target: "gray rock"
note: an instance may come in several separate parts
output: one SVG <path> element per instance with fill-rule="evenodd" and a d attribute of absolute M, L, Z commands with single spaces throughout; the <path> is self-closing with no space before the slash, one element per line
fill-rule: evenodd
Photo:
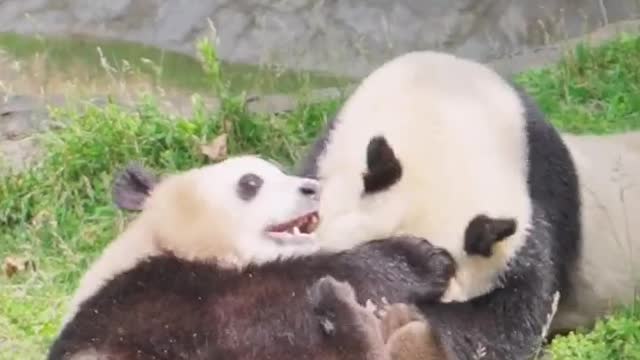
<path fill-rule="evenodd" d="M 308 94 L 302 94 L 307 96 L 296 97 L 289 95 L 278 94 L 268 95 L 255 95 L 247 98 L 247 109 L 252 112 L 257 113 L 267 113 L 274 114 L 285 113 L 294 110 L 300 102 L 313 103 L 338 99 L 352 90 L 352 86 L 341 89 L 335 88 L 317 89 L 312 91 Z"/>
<path fill-rule="evenodd" d="M 370 0 L 115 0 L 106 1 L 84 0 L 3 0 L 0 4 L 0 31 L 14 31 L 22 33 L 67 34 L 81 34 L 139 42 L 194 55 L 194 40 L 209 33 L 207 19 L 213 20 L 221 40 L 220 52 L 223 59 L 234 62 L 259 63 L 264 61 L 301 69 L 325 70 L 338 74 L 361 76 L 392 56 L 408 51 L 426 49 L 441 49 L 483 61 L 492 61 L 563 39 L 578 36 L 610 23 L 638 17 L 640 6 L 637 0 Z"/>
<path fill-rule="evenodd" d="M 23 95 L 3 95 L 0 99 L 0 173 L 10 170 L 21 171 L 30 165 L 41 156 L 42 150 L 35 135 L 48 129 L 50 122 L 49 115 L 44 101 L 38 97 Z"/>
<path fill-rule="evenodd" d="M 36 97 L 20 95 L 6 96 L 0 103 L 0 140 L 8 140 L 15 141 L 23 139 L 35 133 L 40 132 L 46 129 L 48 114 L 47 110 L 43 102 Z"/>
<path fill-rule="evenodd" d="M 503 75 L 510 76 L 528 70 L 545 67 L 557 62 L 565 55 L 568 50 L 574 49 L 576 45 L 580 42 L 586 41 L 592 45 L 597 45 L 609 40 L 622 33 L 640 33 L 640 21 L 636 20 L 626 20 L 604 26 L 589 34 L 573 38 L 545 46 L 536 48 L 489 62 L 490 66 Z"/>
<path fill-rule="evenodd" d="M 23 171 L 36 162 L 43 154 L 42 149 L 38 143 L 37 138 L 24 138 L 26 139 L 16 140 L 0 141 L 0 175 L 9 171 Z"/>

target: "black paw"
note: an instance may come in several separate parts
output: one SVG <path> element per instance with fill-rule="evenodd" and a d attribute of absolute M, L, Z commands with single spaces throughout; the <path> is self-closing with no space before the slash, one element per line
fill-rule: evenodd
<path fill-rule="evenodd" d="M 403 252 L 408 264 L 410 265 L 423 281 L 420 287 L 415 289 L 412 300 L 421 301 L 436 301 L 440 299 L 448 287 L 450 279 L 455 275 L 456 267 L 455 262 L 449 252 L 444 249 L 434 246 L 424 239 L 416 237 L 403 237 L 396 239 L 397 245 L 404 247 Z"/>

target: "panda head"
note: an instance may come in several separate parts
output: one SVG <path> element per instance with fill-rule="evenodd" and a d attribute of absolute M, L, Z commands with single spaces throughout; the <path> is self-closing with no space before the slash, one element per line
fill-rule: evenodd
<path fill-rule="evenodd" d="M 420 226 L 411 223 L 408 218 L 416 215 L 411 211 L 416 198 L 420 199 L 420 186 L 403 183 L 403 166 L 384 136 L 373 136 L 366 147 L 366 168 L 352 185 L 342 177 L 339 182 L 327 182 L 324 197 L 320 207 L 323 220 L 318 230 L 318 234 L 321 239 L 333 238 L 324 231 L 333 231 L 331 227 L 341 223 L 362 225 L 362 221 L 368 222 L 368 226 L 355 228 L 356 233 L 347 233 L 345 228 L 336 227 L 342 235 L 335 234 L 335 237 L 355 236 L 363 238 L 377 238 L 397 234 L 411 234 L 420 230 Z M 464 232 L 462 249 L 469 255 L 491 256 L 493 245 L 514 234 L 517 226 L 514 218 L 501 218 L 478 214 L 467 221 Z M 363 233 L 362 229 L 375 231 L 371 234 Z M 355 216 L 359 221 L 353 222 Z M 418 216 L 419 221 L 423 218 Z"/>
<path fill-rule="evenodd" d="M 324 151 L 318 159 L 318 177 L 322 187 L 320 206 L 320 222 L 316 235 L 320 246 L 335 249 L 348 248 L 368 240 L 398 235 L 411 235 L 423 237 L 450 252 L 458 264 L 457 276 L 471 295 L 482 293 L 495 284 L 496 275 L 506 268 L 510 259 L 525 241 L 532 206 L 528 191 L 528 149 L 525 111 L 517 93 L 507 82 L 481 64 L 440 53 L 427 51 L 406 54 L 384 64 L 363 80 L 342 107 L 329 134 Z"/>
<path fill-rule="evenodd" d="M 286 175 L 277 165 L 254 156 L 239 156 L 214 164 L 171 175 L 159 180 L 138 165 L 131 165 L 116 178 L 113 195 L 116 205 L 123 209 L 141 211 L 140 221 L 147 226 L 162 249 L 171 251 L 184 258 L 207 258 L 212 257 L 234 259 L 244 262 L 267 260 L 283 255 L 292 255 L 311 251 L 316 248 L 312 234 L 317 222 L 319 188 L 316 180 Z"/>

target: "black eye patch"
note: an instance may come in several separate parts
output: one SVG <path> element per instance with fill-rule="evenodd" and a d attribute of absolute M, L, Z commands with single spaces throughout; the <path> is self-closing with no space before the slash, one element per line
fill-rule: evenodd
<path fill-rule="evenodd" d="M 262 178 L 255 174 L 251 173 L 247 173 L 240 178 L 237 184 L 237 193 L 240 198 L 245 201 L 250 201 L 256 196 L 264 182 Z"/>

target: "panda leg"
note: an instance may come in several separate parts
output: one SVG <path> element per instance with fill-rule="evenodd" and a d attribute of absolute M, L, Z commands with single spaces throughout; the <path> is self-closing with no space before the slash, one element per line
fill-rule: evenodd
<path fill-rule="evenodd" d="M 381 320 L 381 329 L 391 360 L 429 360 L 446 359 L 440 345 L 432 332 L 429 322 L 424 318 L 416 307 L 405 304 L 400 303 L 390 305 L 384 310 L 384 314 Z"/>
<path fill-rule="evenodd" d="M 357 301 L 354 290 L 349 283 L 338 281 L 330 276 L 325 276 L 314 282 L 309 291 L 311 304 L 320 328 L 329 340 L 329 345 L 337 348 L 350 347 L 356 347 L 365 350 L 360 354 L 345 355 L 344 359 L 381 360 L 391 360 L 386 350 L 380 328 L 380 321 L 371 310 L 361 305 Z"/>

